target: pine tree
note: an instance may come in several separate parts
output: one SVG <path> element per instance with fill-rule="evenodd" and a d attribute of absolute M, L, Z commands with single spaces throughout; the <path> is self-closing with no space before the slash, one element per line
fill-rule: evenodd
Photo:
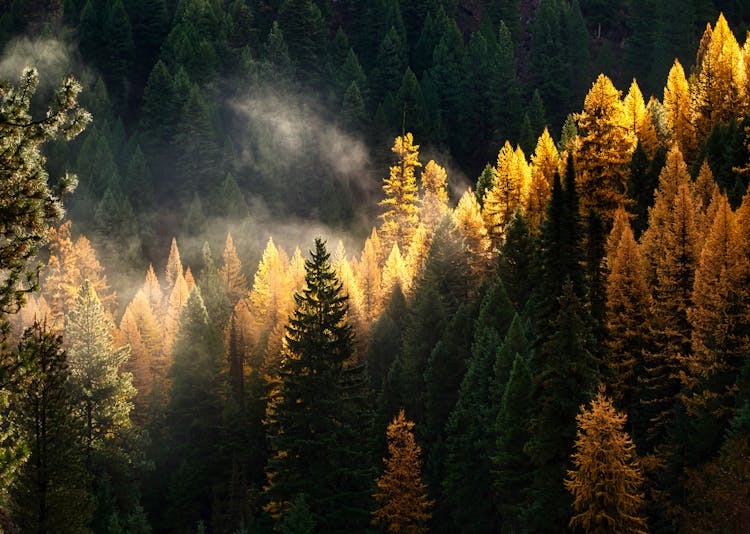
<path fill-rule="evenodd" d="M 367 505 L 371 472 L 367 443 L 370 419 L 365 398 L 366 379 L 361 366 L 348 363 L 353 353 L 353 338 L 350 325 L 345 322 L 347 311 L 347 297 L 341 294 L 341 285 L 333 271 L 324 242 L 316 238 L 315 249 L 305 264 L 306 274 L 305 288 L 294 296 L 296 305 L 287 328 L 281 366 L 279 387 L 272 392 L 267 409 L 266 422 L 272 453 L 266 468 L 268 478 L 266 510 L 278 519 L 286 515 L 295 496 L 305 493 L 312 514 L 320 528 L 327 531 L 349 531 L 363 528 L 368 516 Z"/>
<path fill-rule="evenodd" d="M 88 490 L 89 476 L 86 471 L 81 423 L 74 413 L 74 405 L 67 384 L 70 374 L 67 364 L 67 355 L 61 347 L 61 338 L 46 331 L 42 325 L 36 323 L 25 332 L 18 348 L 18 361 L 29 363 L 29 372 L 23 374 L 11 390 L 11 415 L 30 451 L 29 459 L 20 469 L 10 487 L 10 510 L 13 521 L 23 532 L 81 532 L 86 530 L 94 509 L 94 501 Z"/>
<path fill-rule="evenodd" d="M 407 532 L 415 534 L 424 533 L 428 531 L 426 526 L 431 517 L 431 511 L 434 501 L 429 500 L 426 487 L 421 478 L 421 448 L 416 443 L 413 432 L 414 423 L 406 419 L 403 408 L 389 425 L 387 430 L 388 448 L 388 457 L 384 459 L 385 471 L 377 480 L 378 491 L 373 496 L 380 506 L 377 510 L 373 511 L 372 525 L 384 525 L 389 532 Z"/>
<path fill-rule="evenodd" d="M 390 177 L 384 180 L 383 187 L 385 198 L 379 203 L 385 210 L 381 217 L 383 221 L 380 232 L 383 242 L 384 250 L 390 250 L 394 244 L 398 244 L 401 249 L 406 249 L 418 223 L 417 184 L 414 174 L 415 168 L 421 166 L 418 157 L 419 146 L 413 144 L 413 137 L 410 132 L 396 138 L 392 150 L 396 155 L 398 160 L 397 165 L 390 167 Z"/>
<path fill-rule="evenodd" d="M 624 429 L 626 416 L 616 411 L 611 402 L 601 390 L 592 401 L 590 409 L 581 408 L 581 412 L 576 418 L 578 426 L 572 470 L 569 470 L 565 485 L 575 498 L 573 505 L 577 513 L 570 519 L 570 527 L 582 527 L 585 532 L 615 532 L 646 533 L 646 523 L 638 513 L 644 499 L 639 487 L 643 479 L 633 443 Z"/>
<path fill-rule="evenodd" d="M 213 496 L 213 488 L 221 479 L 224 466 L 222 454 L 216 450 L 216 443 L 223 440 L 222 416 L 226 391 L 224 349 L 221 337 L 210 320 L 198 290 L 194 290 L 190 294 L 179 320 L 180 327 L 173 348 L 173 362 L 169 370 L 169 377 L 171 382 L 165 420 L 165 454 L 159 458 L 161 466 L 169 481 L 166 516 L 171 525 L 187 528 L 200 520 L 210 521 Z"/>
<path fill-rule="evenodd" d="M 0 173 L 2 177 L 2 198 L 7 207 L 7 217 L 0 233 L 0 273 L 0 315 L 14 312 L 21 306 L 25 294 L 38 286 L 38 271 L 29 264 L 40 245 L 45 241 L 51 224 L 63 217 L 61 196 L 74 188 L 75 176 L 67 175 L 60 179 L 56 188 L 50 186 L 45 165 L 46 161 L 40 150 L 43 144 L 57 138 L 74 139 L 92 118 L 76 101 L 82 87 L 71 77 L 66 79 L 57 91 L 44 119 L 32 120 L 30 105 L 39 82 L 37 72 L 32 69 L 24 69 L 18 87 L 6 82 L 2 84 L 1 143 Z"/>

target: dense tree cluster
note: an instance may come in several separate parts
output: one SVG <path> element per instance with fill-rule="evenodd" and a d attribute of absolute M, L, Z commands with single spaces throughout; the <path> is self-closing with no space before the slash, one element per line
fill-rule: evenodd
<path fill-rule="evenodd" d="M 33 71 L 25 72 L 19 87 L 2 86 L 2 200 L 7 214 L 0 307 L 4 333 L 0 370 L 0 529 L 50 532 L 338 532 L 657 531 L 743 530 L 747 525 L 750 376 L 750 39 L 740 45 L 722 14 L 704 30 L 693 66 L 684 54 L 698 21 L 713 13 L 711 1 L 676 10 L 671 2 L 541 2 L 527 22 L 524 1 L 485 1 L 473 19 L 464 2 L 216 2 L 204 0 L 102 2 L 64 2 L 51 23 L 73 26 L 84 58 L 102 74 L 86 97 L 97 121 L 78 145 L 49 145 L 51 167 L 74 160 L 83 181 L 69 220 L 59 223 L 61 200 L 50 184 L 40 146 L 61 133 L 73 138 L 88 120 L 71 79 L 53 96 L 49 113 L 35 120 Z M 345 177 L 363 170 L 347 166 L 355 137 L 371 141 L 392 158 L 380 168 L 382 192 L 362 218 L 375 222 L 359 250 L 317 237 L 307 255 L 281 232 L 273 237 L 253 226 L 246 195 L 258 193 L 281 214 L 348 220 L 355 202 Z M 611 67 L 611 40 L 627 34 L 620 69 L 640 74 L 620 92 L 618 76 L 589 76 L 592 65 Z M 440 147 L 481 172 L 473 187 L 457 191 L 453 164 L 429 159 Z M 37 28 L 45 20 L 23 15 L 30 2 L 16 0 L 0 28 Z M 279 98 L 314 90 L 325 95 L 321 109 L 279 107 Z M 131 260 L 144 265 L 136 284 L 115 266 Z M 250 99 L 227 90 L 226 80 L 240 80 L 253 90 Z M 44 268 L 38 277 L 30 261 L 44 242 Z M 247 117 L 238 137 L 226 105 Z M 311 119 L 338 110 L 335 128 Z M 177 211 L 151 209 L 169 197 Z M 664 82 L 663 99 L 643 95 Z M 168 247 L 161 240 L 184 214 Z M 607 13 L 628 13 L 627 29 Z M 310 140 L 317 136 L 325 147 L 316 153 Z M 635 58 L 649 52 L 648 70 Z"/>

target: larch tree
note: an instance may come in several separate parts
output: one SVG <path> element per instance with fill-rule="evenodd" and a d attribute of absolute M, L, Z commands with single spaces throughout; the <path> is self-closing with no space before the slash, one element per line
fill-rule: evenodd
<path fill-rule="evenodd" d="M 182 271 L 179 271 L 173 284 L 169 296 L 164 323 L 164 346 L 166 354 L 171 354 L 172 347 L 177 333 L 180 327 L 179 323 L 182 309 L 188 298 L 190 291 Z"/>
<path fill-rule="evenodd" d="M 231 234 L 228 233 L 223 254 L 223 264 L 219 273 L 224 289 L 232 307 L 242 298 L 246 297 L 248 292 L 248 283 L 246 278 L 242 271 L 242 266 L 232 239 Z"/>
<path fill-rule="evenodd" d="M 717 210 L 696 269 L 693 294 L 693 305 L 688 314 L 692 330 L 692 352 L 689 356 L 685 375 L 686 389 L 685 401 L 700 438 L 694 441 L 705 453 L 713 452 L 722 433 L 738 404 L 736 398 L 738 382 L 750 345 L 747 338 L 750 325 L 748 318 L 748 303 L 743 297 L 746 291 L 742 284 L 742 271 L 746 269 L 747 258 L 742 257 L 743 248 L 735 219 L 726 196 L 722 195 L 718 202 Z"/>
<path fill-rule="evenodd" d="M 397 155 L 397 164 L 391 167 L 389 177 L 384 180 L 383 185 L 385 197 L 379 204 L 385 209 L 380 216 L 383 221 L 380 229 L 380 233 L 384 246 L 389 251 L 395 243 L 401 248 L 405 250 L 418 224 L 418 191 L 415 174 L 415 169 L 422 166 L 418 159 L 419 145 L 413 145 L 413 137 L 411 133 L 396 137 L 392 150 Z"/>
<path fill-rule="evenodd" d="M 527 167 L 524 156 L 523 167 L 520 163 L 518 155 L 507 140 L 499 152 L 491 186 L 486 192 L 483 201 L 483 209 L 482 213 L 486 228 L 495 248 L 499 249 L 507 226 L 510 222 L 516 210 L 521 207 L 525 192 Z"/>
<path fill-rule="evenodd" d="M 491 243 L 481 215 L 481 207 L 474 193 L 469 188 L 460 199 L 452 214 L 453 221 L 464 242 L 467 252 L 468 261 L 471 275 L 478 279 L 486 279 L 491 269 L 493 255 L 491 253 Z"/>
<path fill-rule="evenodd" d="M 646 533 L 648 527 L 640 513 L 644 498 L 640 488 L 643 478 L 632 440 L 625 430 L 626 416 L 615 409 L 601 389 L 591 402 L 589 410 L 582 407 L 577 419 L 578 427 L 574 453 L 572 457 L 573 467 L 569 472 L 564 484 L 574 497 L 575 515 L 571 518 L 569 526 L 582 528 L 586 532 Z"/>
<path fill-rule="evenodd" d="M 368 502 L 372 471 L 367 443 L 372 419 L 366 400 L 367 381 L 362 366 L 349 363 L 355 349 L 351 327 L 346 321 L 348 306 L 346 297 L 330 263 L 330 256 L 322 240 L 316 239 L 315 248 L 306 264 L 306 281 L 304 289 L 295 295 L 296 306 L 287 325 L 279 376 L 279 384 L 270 394 L 265 421 L 271 452 L 266 469 L 268 483 L 265 489 L 267 504 L 265 508 L 277 521 L 289 513 L 291 504 L 298 495 L 305 494 L 312 514 L 320 528 L 328 532 L 360 530 L 369 521 Z"/>
<path fill-rule="evenodd" d="M 551 184 L 560 163 L 560 156 L 556 146 L 546 127 L 538 140 L 534 153 L 531 157 L 531 181 L 526 199 L 524 203 L 524 214 L 527 222 L 535 235 L 540 231 L 551 192 Z"/>
<path fill-rule="evenodd" d="M 381 286 L 381 270 L 380 266 L 383 249 L 377 230 L 373 228 L 371 235 L 365 242 L 361 255 L 359 265 L 357 272 L 357 281 L 363 296 L 362 305 L 363 315 L 367 323 L 372 323 L 377 317 L 382 310 L 383 302 L 383 295 L 380 290 Z M 383 256 L 382 261 L 386 260 Z"/>
<path fill-rule="evenodd" d="M 183 266 L 181 261 L 180 254 L 176 239 L 173 237 L 171 241 L 169 253 L 165 270 L 164 287 L 164 293 L 168 296 L 172 291 L 178 276 L 184 276 Z"/>
<path fill-rule="evenodd" d="M 431 235 L 429 230 L 424 224 L 420 224 L 414 234 L 410 243 L 404 259 L 408 275 L 406 279 L 408 285 L 403 288 L 407 296 L 411 294 L 424 270 L 431 245 Z"/>
<path fill-rule="evenodd" d="M 726 122 L 735 117 L 738 109 L 741 109 L 741 95 L 744 84 L 744 72 L 740 68 L 741 50 L 724 16 L 721 13 L 713 29 L 708 25 L 701 43 L 702 47 L 708 38 L 707 45 L 699 51 L 697 62 L 697 73 L 692 93 L 691 107 L 692 111 L 692 121 L 696 128 L 700 141 L 706 138 L 714 125 Z"/>
<path fill-rule="evenodd" d="M 671 134 L 671 139 L 688 159 L 692 159 L 696 149 L 695 129 L 691 119 L 691 90 L 683 68 L 679 61 L 676 59 L 669 73 L 664 91 L 663 102 L 667 125 Z"/>
<path fill-rule="evenodd" d="M 627 94 L 623 100 L 624 123 L 634 143 L 640 142 L 642 146 L 649 158 L 653 158 L 658 142 L 656 132 L 651 115 L 647 109 L 642 93 L 636 80 L 634 78 Z"/>
<path fill-rule="evenodd" d="M 384 459 L 385 471 L 376 481 L 378 490 L 373 496 L 379 506 L 372 514 L 372 524 L 384 526 L 388 532 L 419 534 L 428 532 L 427 524 L 431 518 L 431 509 L 434 504 L 429 498 L 426 484 L 422 481 L 421 472 L 422 463 L 420 446 L 416 442 L 413 431 L 414 423 L 406 419 L 403 408 L 387 427 L 388 457 Z"/>
<path fill-rule="evenodd" d="M 615 404 L 628 413 L 632 421 L 639 406 L 639 398 L 638 377 L 642 374 L 645 357 L 649 349 L 649 325 L 653 324 L 651 315 L 652 303 L 643 261 L 629 224 L 626 223 L 614 250 L 610 251 L 609 275 L 607 282 L 607 314 L 608 346 L 607 361 L 610 371 L 608 380 Z"/>
<path fill-rule="evenodd" d="M 619 92 L 607 76 L 600 74 L 587 94 L 582 112 L 576 115 L 579 135 L 575 155 L 579 173 L 578 177 L 582 214 L 592 210 L 598 213 L 605 222 L 611 222 L 618 205 L 629 205 L 626 191 L 631 156 L 634 146 L 633 138 L 625 125 L 624 111 Z"/>
<path fill-rule="evenodd" d="M 158 278 L 153 268 L 153 265 L 150 264 L 146 274 L 145 280 L 142 289 L 152 309 L 155 313 L 161 311 L 163 304 L 163 298 L 164 298 Z"/>
<path fill-rule="evenodd" d="M 390 295 L 396 285 L 399 285 L 405 293 L 411 282 L 408 269 L 399 249 L 398 245 L 394 244 L 383 268 L 381 286 L 381 293 L 384 295 Z"/>
<path fill-rule="evenodd" d="M 429 230 L 434 229 L 448 210 L 447 174 L 445 169 L 438 164 L 434 160 L 430 160 L 426 165 L 420 177 L 421 185 L 423 193 L 420 204 L 420 221 Z"/>

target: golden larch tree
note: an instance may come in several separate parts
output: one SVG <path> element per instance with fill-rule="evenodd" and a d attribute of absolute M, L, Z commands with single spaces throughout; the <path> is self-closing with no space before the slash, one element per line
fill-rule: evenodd
<path fill-rule="evenodd" d="M 524 156 L 522 165 L 517 151 L 515 151 L 507 140 L 499 151 L 491 185 L 484 195 L 482 215 L 486 227 L 494 248 L 499 249 L 505 234 L 505 230 L 510 223 L 516 210 L 521 207 L 527 184 L 527 167 Z"/>
<path fill-rule="evenodd" d="M 651 115 L 647 108 L 641 91 L 636 80 L 634 78 L 628 92 L 623 101 L 623 107 L 625 119 L 625 124 L 630 136 L 634 142 L 639 142 L 649 158 L 653 157 L 658 146 L 658 142 L 656 132 Z"/>
<path fill-rule="evenodd" d="M 692 185 L 692 190 L 697 203 L 696 206 L 700 213 L 709 217 L 709 209 L 712 199 L 717 198 L 720 192 L 712 171 L 707 161 L 705 159 L 700 167 L 698 175 Z M 711 213 L 709 223 L 705 226 L 709 226 L 714 214 Z"/>
<path fill-rule="evenodd" d="M 222 285 L 227 296 L 233 308 L 241 298 L 246 297 L 249 289 L 247 279 L 242 271 L 242 265 L 233 242 L 231 233 L 228 233 L 223 254 L 223 263 L 219 273 Z"/>
<path fill-rule="evenodd" d="M 351 325 L 355 328 L 355 338 L 360 344 L 367 336 L 367 325 L 363 319 L 362 312 L 362 305 L 363 297 L 362 292 L 358 285 L 352 266 L 347 257 L 346 251 L 343 242 L 339 240 L 332 264 L 337 275 L 342 284 L 342 292 L 348 296 L 349 308 L 347 316 Z"/>
<path fill-rule="evenodd" d="M 421 478 L 421 449 L 415 440 L 413 432 L 414 423 L 406 419 L 404 411 L 402 408 L 387 427 L 388 457 L 384 459 L 385 471 L 376 481 L 378 489 L 373 496 L 379 507 L 373 513 L 372 525 L 382 525 L 388 532 L 418 534 L 428 532 L 427 524 L 431 518 L 431 509 L 435 503 L 427 496 L 427 487 Z"/>
<path fill-rule="evenodd" d="M 370 324 L 375 320 L 382 310 L 381 276 L 380 259 L 383 255 L 381 242 L 377 231 L 374 227 L 371 234 L 365 242 L 361 255 L 358 268 L 356 273 L 358 285 L 362 292 L 363 297 L 362 304 L 363 315 L 367 323 Z"/>
<path fill-rule="evenodd" d="M 715 214 L 696 268 L 692 306 L 689 311 L 689 317 L 692 328 L 692 352 L 684 379 L 688 393 L 685 398 L 689 413 L 726 422 L 735 406 L 734 395 L 737 381 L 750 345 L 743 330 L 748 326 L 748 303 L 743 299 L 746 289 L 742 287 L 743 249 L 735 218 L 725 195 L 719 197 Z"/>
<path fill-rule="evenodd" d="M 666 122 L 670 132 L 672 142 L 676 143 L 683 154 L 689 159 L 693 158 L 697 149 L 695 129 L 691 121 L 691 101 L 690 86 L 680 61 L 676 59 L 669 72 L 666 85 L 664 89 L 663 103 L 665 114 Z"/>
<path fill-rule="evenodd" d="M 184 276 L 184 272 L 176 239 L 173 237 L 171 241 L 169 253 L 165 270 L 164 287 L 164 295 L 170 295 L 178 276 Z"/>
<path fill-rule="evenodd" d="M 633 442 L 625 429 L 626 415 L 617 411 L 601 388 L 588 409 L 581 405 L 581 411 L 576 418 L 578 426 L 575 448 L 572 458 L 573 469 L 569 470 L 565 485 L 574 497 L 573 505 L 576 513 L 570 520 L 570 527 L 581 527 L 584 532 L 643 533 L 647 531 L 646 523 L 639 513 L 644 499 L 640 489 L 643 479 Z"/>
<path fill-rule="evenodd" d="M 422 166 L 418 159 L 419 145 L 413 145 L 413 137 L 410 132 L 396 138 L 392 150 L 397 156 L 397 164 L 390 167 L 389 177 L 384 180 L 383 187 L 385 198 L 379 203 L 385 210 L 380 216 L 383 222 L 381 226 L 380 233 L 385 248 L 390 251 L 394 243 L 398 244 L 400 248 L 406 248 L 419 222 L 418 189 L 415 174 L 415 169 Z"/>
<path fill-rule="evenodd" d="M 403 288 L 405 295 L 411 295 L 424 269 L 431 244 L 431 233 L 425 225 L 420 224 L 413 236 L 412 240 L 406 253 L 405 261 L 407 273 L 408 286 Z"/>
<path fill-rule="evenodd" d="M 162 292 L 160 283 L 153 267 L 154 266 L 150 264 L 146 274 L 145 280 L 142 289 L 154 313 L 159 313 L 163 308 L 164 300 L 164 296 Z"/>
<path fill-rule="evenodd" d="M 420 208 L 420 220 L 423 225 L 431 231 L 436 227 L 443 216 L 447 213 L 448 209 L 447 174 L 446 170 L 433 160 L 430 160 L 426 165 L 421 175 L 422 196 Z"/>
<path fill-rule="evenodd" d="M 492 245 L 482 218 L 480 206 L 473 191 L 469 188 L 460 199 L 452 214 L 454 224 L 463 239 L 467 254 L 471 276 L 476 280 L 481 280 L 486 278 L 491 270 L 494 256 L 492 252 Z"/>
<path fill-rule="evenodd" d="M 196 282 L 190 266 L 186 266 L 184 277 L 188 289 L 188 293 L 192 291 L 196 286 Z"/>
<path fill-rule="evenodd" d="M 627 195 L 627 183 L 630 172 L 629 166 L 634 145 L 634 140 L 625 123 L 625 114 L 620 97 L 621 93 L 607 76 L 600 74 L 585 98 L 583 111 L 575 116 L 578 127 L 575 161 L 577 165 L 581 212 L 595 211 L 608 223 L 612 221 L 616 209 L 621 205 L 627 206 L 631 202 Z"/>
<path fill-rule="evenodd" d="M 560 154 L 546 127 L 538 140 L 534 153 L 531 157 L 531 181 L 524 205 L 524 216 L 531 232 L 535 234 L 539 233 L 546 214 L 547 204 L 551 195 L 551 185 L 554 175 L 560 164 Z"/>
<path fill-rule="evenodd" d="M 392 292 L 397 283 L 405 293 L 410 284 L 409 272 L 406 263 L 403 258 L 397 244 L 394 244 L 382 271 L 381 290 L 381 294 L 387 298 Z"/>
<path fill-rule="evenodd" d="M 173 344 L 180 326 L 180 317 L 183 307 L 187 301 L 190 292 L 188 285 L 182 272 L 179 271 L 175 280 L 169 296 L 164 326 L 164 346 L 166 354 L 170 355 L 170 362 Z"/>
<path fill-rule="evenodd" d="M 608 251 L 609 273 L 607 283 L 607 326 L 609 334 L 607 364 L 612 371 L 609 383 L 609 390 L 616 404 L 633 415 L 632 409 L 637 403 L 637 377 L 642 368 L 649 345 L 648 325 L 652 324 L 651 311 L 652 301 L 646 277 L 645 266 L 631 228 L 625 217 L 618 212 L 615 220 L 620 222 L 621 228 L 614 227 L 610 237 L 615 242 L 614 233 L 620 232 L 615 249 Z"/>
<path fill-rule="evenodd" d="M 697 73 L 691 96 L 692 123 L 696 126 L 699 142 L 705 139 L 714 125 L 727 122 L 741 113 L 745 79 L 744 69 L 741 65 L 741 50 L 724 16 L 721 13 L 714 28 L 708 26 L 704 34 L 696 63 Z"/>
<path fill-rule="evenodd" d="M 292 291 L 292 293 L 302 291 L 305 283 L 305 261 L 299 247 L 296 247 L 289 262 L 288 271 L 288 277 Z"/>

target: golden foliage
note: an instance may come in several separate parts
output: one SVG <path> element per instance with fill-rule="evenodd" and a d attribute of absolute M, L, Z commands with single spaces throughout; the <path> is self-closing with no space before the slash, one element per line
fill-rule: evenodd
<path fill-rule="evenodd" d="M 421 448 L 416 444 L 413 433 L 414 423 L 406 419 L 403 408 L 387 427 L 388 457 L 384 459 L 385 471 L 376 482 L 378 490 L 373 496 L 380 507 L 373 512 L 372 525 L 383 525 L 388 532 L 418 534 L 428 532 L 426 524 L 431 518 L 430 510 L 435 502 L 428 499 L 427 486 L 421 481 Z"/>
<path fill-rule="evenodd" d="M 223 264 L 219 272 L 220 279 L 225 292 L 232 306 L 235 306 L 239 300 L 247 296 L 248 290 L 248 281 L 242 271 L 242 265 L 232 239 L 231 233 L 228 233 L 223 254 Z"/>
<path fill-rule="evenodd" d="M 494 256 L 491 251 L 491 243 L 482 219 L 480 206 L 473 191 L 469 188 L 460 199 L 452 214 L 454 223 L 462 237 L 467 251 L 471 275 L 475 279 L 483 279 L 490 271 Z"/>
<path fill-rule="evenodd" d="M 530 172 L 525 157 L 519 146 L 515 151 L 507 140 L 499 152 L 491 186 L 486 192 L 483 201 L 483 207 L 482 216 L 490 238 L 494 247 L 498 249 L 504 237 L 506 228 L 510 223 L 516 210 L 522 207 L 522 203 L 527 193 L 530 179 Z"/>
<path fill-rule="evenodd" d="M 384 180 L 383 187 L 386 196 L 379 204 L 386 210 L 380 216 L 383 221 L 380 232 L 385 246 L 389 251 L 394 243 L 403 248 L 407 247 L 412 235 L 418 224 L 418 191 L 415 175 L 415 167 L 421 167 L 418 157 L 419 145 L 413 145 L 413 137 L 410 132 L 396 138 L 391 151 L 397 155 L 398 165 L 391 166 L 389 177 Z"/>
<path fill-rule="evenodd" d="M 663 103 L 666 116 L 667 125 L 670 131 L 672 140 L 689 159 L 693 157 L 697 148 L 695 130 L 691 120 L 691 101 L 690 88 L 683 67 L 676 58 L 674 63 L 669 72 L 666 85 L 664 89 Z"/>
<path fill-rule="evenodd" d="M 435 162 L 434 160 L 430 160 L 426 165 L 421 177 L 421 181 L 423 192 L 420 211 L 420 217 L 421 223 L 431 231 L 437 226 L 440 220 L 448 210 L 447 175 L 446 170 Z"/>
<path fill-rule="evenodd" d="M 645 520 L 638 514 L 643 502 L 643 496 L 640 489 L 643 479 L 633 442 L 624 430 L 626 415 L 617 412 L 601 388 L 587 410 L 583 405 L 577 418 L 578 427 L 574 453 L 572 457 L 573 469 L 568 471 L 568 477 L 565 481 L 565 486 L 573 495 L 576 514 L 571 518 L 570 527 L 579 527 L 588 532 L 646 533 Z"/>

